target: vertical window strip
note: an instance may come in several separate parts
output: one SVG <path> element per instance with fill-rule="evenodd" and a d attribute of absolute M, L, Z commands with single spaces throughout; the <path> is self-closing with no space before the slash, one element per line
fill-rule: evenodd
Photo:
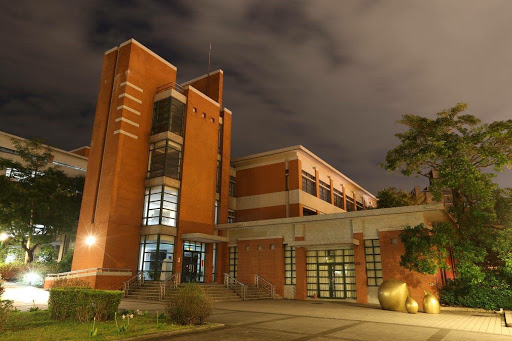
<path fill-rule="evenodd" d="M 287 245 L 285 245 L 284 255 L 285 259 L 284 258 L 285 266 L 285 285 L 295 285 L 296 283 L 296 270 L 295 251 L 295 247 Z"/>
<path fill-rule="evenodd" d="M 234 246 L 229 248 L 229 273 L 233 278 L 237 278 L 237 273 L 238 253 L 238 246 Z"/>
<path fill-rule="evenodd" d="M 366 270 L 367 274 L 367 286 L 378 286 L 382 283 L 383 279 L 382 272 L 382 265 L 381 256 L 380 243 L 379 239 L 368 239 L 364 241 L 365 249 Z"/>

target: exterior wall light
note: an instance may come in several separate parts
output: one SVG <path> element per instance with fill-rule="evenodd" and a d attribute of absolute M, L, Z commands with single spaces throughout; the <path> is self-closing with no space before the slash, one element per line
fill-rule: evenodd
<path fill-rule="evenodd" d="M 86 236 L 85 242 L 88 246 L 92 246 L 96 241 L 96 237 L 95 237 L 91 235 L 87 237 Z"/>
<path fill-rule="evenodd" d="M 1 233 L 0 236 L 0 242 L 4 242 L 8 237 L 9 236 L 5 233 Z"/>

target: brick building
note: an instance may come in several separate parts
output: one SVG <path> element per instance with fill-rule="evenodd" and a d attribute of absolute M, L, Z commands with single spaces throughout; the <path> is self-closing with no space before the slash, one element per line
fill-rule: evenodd
<path fill-rule="evenodd" d="M 79 277 L 90 282 L 96 288 L 121 288 L 123 282 L 137 277 L 146 281 L 182 280 L 181 282 L 221 283 L 228 278 L 252 285 L 257 275 L 273 284 L 277 293 L 287 298 L 303 299 L 308 297 L 355 299 L 360 302 L 374 302 L 377 287 L 384 278 L 400 278 L 408 280 L 417 302 L 422 289 L 435 289 L 438 276 L 422 276 L 405 271 L 397 265 L 403 248 L 398 237 L 399 231 L 408 225 L 427 224 L 450 220 L 442 206 L 432 205 L 376 210 L 376 197 L 302 146 L 298 146 L 232 159 L 230 155 L 232 113 L 223 106 L 223 71 L 218 70 L 181 84 L 176 83 L 177 68 L 134 40 L 130 40 L 105 53 L 101 77 L 87 173 L 72 271 L 67 277 Z M 47 278 L 46 286 L 50 285 L 55 278 Z"/>

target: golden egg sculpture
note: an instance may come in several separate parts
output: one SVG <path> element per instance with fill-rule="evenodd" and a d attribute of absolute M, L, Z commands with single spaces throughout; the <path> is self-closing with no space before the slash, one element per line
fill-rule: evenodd
<path fill-rule="evenodd" d="M 382 282 L 378 289 L 378 299 L 382 309 L 387 310 L 395 311 L 406 312 L 406 301 L 409 295 L 409 291 L 405 282 L 397 280 L 391 279 Z"/>
<path fill-rule="evenodd" d="M 439 314 L 440 312 L 440 305 L 438 300 L 432 293 L 425 291 L 424 290 L 425 294 L 423 301 L 423 309 L 425 313 L 434 314 Z"/>
<path fill-rule="evenodd" d="M 405 304 L 406 309 L 408 313 L 415 314 L 418 312 L 418 304 L 412 297 L 408 297 Z"/>

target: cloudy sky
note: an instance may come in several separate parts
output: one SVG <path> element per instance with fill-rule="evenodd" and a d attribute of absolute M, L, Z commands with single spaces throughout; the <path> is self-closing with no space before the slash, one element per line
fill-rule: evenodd
<path fill-rule="evenodd" d="M 51 145 L 65 149 L 89 145 L 103 55 L 105 51 L 133 37 L 178 67 L 178 81 L 185 81 L 207 72 L 208 46 L 212 42 L 212 69 L 224 69 L 224 105 L 233 111 L 232 154 L 238 156 L 301 144 L 369 190 L 375 192 L 391 185 L 409 189 L 416 184 L 425 185 L 424 179 L 389 174 L 378 165 L 398 141 L 393 135 L 401 129 L 395 122 L 404 114 L 433 115 L 462 101 L 469 104 L 471 113 L 487 122 L 512 118 L 512 1 L 411 1 L 340 1 L 155 1 L 28 1 L 18 0 L 0 11 L 0 130 L 24 137 L 41 137 Z M 512 171 L 507 171 L 498 178 L 501 185 L 512 186 Z"/>

